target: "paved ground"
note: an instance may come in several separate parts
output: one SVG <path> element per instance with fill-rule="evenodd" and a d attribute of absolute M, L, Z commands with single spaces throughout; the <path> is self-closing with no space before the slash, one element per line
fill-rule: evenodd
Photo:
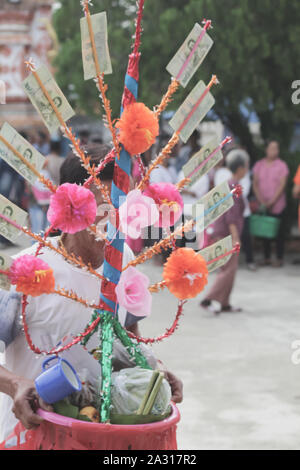
<path fill-rule="evenodd" d="M 171 338 L 155 347 L 156 354 L 184 381 L 184 402 L 179 406 L 182 418 L 178 428 L 178 443 L 180 449 L 298 449 L 300 444 L 300 366 L 292 363 L 292 343 L 300 337 L 300 323 L 299 268 L 288 263 L 283 269 L 263 268 L 252 274 L 241 265 L 233 295 L 233 304 L 244 307 L 244 312 L 240 314 L 224 314 L 216 318 L 200 309 L 198 305 L 201 297 L 188 303 L 179 328 Z M 171 295 L 167 291 L 154 295 L 154 307 L 152 317 L 143 321 L 142 330 L 144 336 L 155 336 L 162 333 L 172 323 L 176 310 L 176 303 Z M 154 282 L 160 279 L 162 269 L 151 261 L 141 267 Z M 210 283 L 215 278 L 211 274 Z"/>
<path fill-rule="evenodd" d="M 300 337 L 299 267 L 288 265 L 281 269 L 262 268 L 256 273 L 251 273 L 242 266 L 239 271 L 232 302 L 244 308 L 244 314 L 223 314 L 217 318 L 198 308 L 199 299 L 190 301 L 186 306 L 180 327 L 172 338 L 155 347 L 157 354 L 184 382 L 184 402 L 179 406 L 182 417 L 178 430 L 179 449 L 298 449 L 300 444 L 300 366 L 292 363 L 292 343 Z M 175 302 L 169 293 L 156 294 L 152 318 L 144 321 L 143 334 L 157 335 L 170 325 L 176 308 Z M 159 278 L 160 269 L 150 264 L 142 268 L 153 278 Z M 211 283 L 215 275 L 211 275 Z"/>

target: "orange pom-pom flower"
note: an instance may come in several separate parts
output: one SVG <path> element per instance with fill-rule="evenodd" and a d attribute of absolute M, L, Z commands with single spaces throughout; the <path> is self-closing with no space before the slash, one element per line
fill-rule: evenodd
<path fill-rule="evenodd" d="M 159 126 L 158 119 L 152 111 L 142 103 L 134 103 L 127 106 L 124 111 L 116 126 L 120 131 L 119 136 L 119 140 L 123 145 L 126 150 L 131 156 L 146 152 L 154 143 L 159 133 Z"/>
<path fill-rule="evenodd" d="M 30 255 L 24 255 L 14 260 L 10 268 L 9 277 L 12 283 L 16 285 L 16 290 L 26 295 L 30 295 L 34 297 L 44 294 L 48 294 L 54 291 L 55 281 L 53 271 L 49 266 L 49 265 L 40 259 Z"/>
<path fill-rule="evenodd" d="M 164 266 L 163 277 L 167 287 L 174 296 L 181 300 L 183 300 L 196 297 L 204 288 L 207 283 L 207 278 L 208 272 L 206 262 L 203 257 L 190 248 L 179 248 L 172 253 L 167 260 Z"/>

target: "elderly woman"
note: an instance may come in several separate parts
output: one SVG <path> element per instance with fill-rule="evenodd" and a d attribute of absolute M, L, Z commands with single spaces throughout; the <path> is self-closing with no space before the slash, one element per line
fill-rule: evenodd
<path fill-rule="evenodd" d="M 232 307 L 230 303 L 230 297 L 233 287 L 238 265 L 238 257 L 235 253 L 228 262 L 220 268 L 219 272 L 212 287 L 205 298 L 200 305 L 204 308 L 216 314 L 223 312 L 238 312 L 242 309 Z M 237 198 L 235 202 L 234 206 L 218 219 L 216 221 L 213 226 L 212 241 L 214 243 L 227 236 L 231 235 L 233 244 L 240 243 L 244 224 L 244 215 L 245 204 L 243 198 Z M 228 185 L 233 188 L 244 178 L 248 170 L 248 159 L 243 152 L 236 152 L 231 157 L 227 159 L 226 164 L 227 168 L 231 171 L 232 175 Z M 216 301 L 221 305 L 217 309 L 211 301 Z"/>

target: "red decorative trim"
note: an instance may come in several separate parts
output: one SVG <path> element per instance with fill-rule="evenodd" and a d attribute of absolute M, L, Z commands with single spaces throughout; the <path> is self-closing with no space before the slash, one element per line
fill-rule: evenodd
<path fill-rule="evenodd" d="M 126 194 L 128 193 L 130 185 L 130 178 L 128 174 L 118 166 L 115 166 L 114 173 L 114 184 L 121 190 Z"/>
<path fill-rule="evenodd" d="M 127 74 L 133 78 L 137 81 L 139 81 L 139 63 L 141 55 L 140 53 L 131 53 L 129 57 L 129 61 L 128 65 Z"/>
<path fill-rule="evenodd" d="M 175 331 L 178 327 L 178 323 L 180 318 L 183 313 L 183 307 L 186 302 L 187 301 L 180 301 L 178 305 L 178 308 L 176 316 L 174 321 L 170 328 L 165 330 L 167 331 L 164 334 L 159 336 L 155 338 L 145 338 L 134 335 L 132 332 L 127 331 L 128 336 L 133 339 L 137 340 L 138 343 L 152 344 L 156 342 L 160 342 L 165 339 L 170 337 Z"/>
<path fill-rule="evenodd" d="M 141 38 L 142 28 L 141 26 L 143 15 L 144 4 L 145 0 L 140 0 L 138 6 L 138 12 L 136 20 L 136 24 L 135 41 L 133 53 L 136 54 L 138 53 L 140 46 L 141 42 Z"/>
<path fill-rule="evenodd" d="M 73 339 L 73 341 L 62 347 L 58 348 L 55 347 L 48 351 L 44 350 L 40 350 L 33 342 L 30 336 L 26 319 L 26 308 L 28 304 L 27 300 L 27 296 L 23 295 L 22 300 L 22 322 L 27 342 L 30 348 L 34 353 L 39 354 L 44 354 L 48 355 L 57 354 L 66 350 L 79 343 L 82 339 L 90 334 L 97 326 L 100 320 L 100 316 L 88 327 L 81 333 Z"/>
<path fill-rule="evenodd" d="M 239 185 L 236 185 L 234 189 L 233 188 L 232 192 L 237 198 L 241 197 L 243 193 L 243 189 L 241 185 L 237 184 Z"/>
<path fill-rule="evenodd" d="M 100 163 L 97 169 L 97 173 L 99 173 L 104 169 L 107 164 L 115 160 L 116 156 L 116 150 L 113 148 Z M 85 181 L 84 185 L 85 187 L 89 187 L 93 182 L 94 179 L 93 176 L 91 176 Z"/>
<path fill-rule="evenodd" d="M 122 105 L 124 109 L 130 104 L 136 101 L 134 96 L 126 86 L 124 89 L 122 100 Z"/>
<path fill-rule="evenodd" d="M 107 289 L 104 294 L 107 299 L 110 300 L 114 300 L 115 298 L 115 291 L 116 285 L 114 283 L 110 282 L 107 285 Z"/>
<path fill-rule="evenodd" d="M 122 269 L 122 253 L 118 250 L 112 245 L 110 247 L 111 249 L 107 251 L 106 261 L 114 267 L 121 271 Z"/>

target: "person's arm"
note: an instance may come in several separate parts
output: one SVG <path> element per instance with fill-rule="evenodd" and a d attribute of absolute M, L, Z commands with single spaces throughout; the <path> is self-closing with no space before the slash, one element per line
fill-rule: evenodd
<path fill-rule="evenodd" d="M 280 181 L 280 183 L 274 196 L 271 200 L 267 202 L 266 206 L 268 207 L 266 208 L 271 208 L 276 202 L 278 200 L 285 190 L 286 185 L 288 176 L 284 176 Z"/>
<path fill-rule="evenodd" d="M 255 195 L 257 199 L 262 205 L 266 205 L 266 202 L 261 195 L 259 189 L 258 179 L 258 175 L 254 173 L 253 182 L 253 190 Z"/>
<path fill-rule="evenodd" d="M 187 195 L 191 197 L 196 198 L 197 197 L 196 192 L 192 190 L 192 189 L 194 185 L 192 185 L 192 186 L 187 189 L 187 188 L 182 190 L 181 193 L 183 195 Z M 184 172 L 181 170 L 179 173 L 177 180 L 177 184 L 185 178 Z"/>
<path fill-rule="evenodd" d="M 203 196 L 209 192 L 210 186 L 209 178 L 207 174 L 204 174 L 192 187 L 197 199 L 201 199 Z"/>
<path fill-rule="evenodd" d="M 181 191 L 182 196 L 183 195 L 187 195 L 193 197 L 191 198 L 196 198 L 197 196 L 198 195 L 194 192 L 190 190 L 184 189 Z"/>
<path fill-rule="evenodd" d="M 0 365 L 0 392 L 9 395 L 13 400 L 13 411 L 17 419 L 21 421 L 24 426 L 28 429 L 38 425 L 42 420 L 35 412 L 37 403 L 42 408 L 49 411 L 50 407 L 45 404 L 42 400 L 38 398 L 33 381 L 18 376 Z M 13 291 L 7 292 L 0 290 L 0 340 L 6 347 L 11 344 L 19 333 L 19 327 L 16 320 L 20 314 L 21 299 L 21 295 Z"/>
<path fill-rule="evenodd" d="M 241 244 L 241 243 L 238 230 L 235 224 L 229 224 L 229 227 L 230 233 L 232 237 L 232 242 L 233 246 L 237 244 L 237 243 Z"/>
<path fill-rule="evenodd" d="M 183 384 L 181 380 L 166 368 L 162 361 L 158 360 L 159 366 L 159 370 L 161 370 L 164 374 L 167 381 L 168 381 L 171 388 L 172 398 L 171 398 L 174 403 L 181 403 L 183 400 Z"/>
<path fill-rule="evenodd" d="M 293 188 L 293 197 L 296 199 L 300 199 L 300 185 L 296 184 L 295 184 Z"/>
<path fill-rule="evenodd" d="M 243 200 L 241 197 L 239 200 L 235 201 L 234 205 L 222 216 L 222 220 L 224 217 L 224 223 L 227 227 L 232 238 L 233 247 L 237 243 L 241 244 L 240 236 L 238 228 L 239 223 L 243 219 L 244 205 Z"/>
<path fill-rule="evenodd" d="M 47 411 L 52 411 L 52 407 L 43 402 L 43 401 L 38 395 L 35 388 L 34 381 L 18 376 L 1 366 L 0 367 L 0 392 L 9 395 L 13 400 L 13 406 L 12 410 L 16 417 L 16 418 L 20 420 L 26 429 L 32 429 L 37 427 L 43 420 L 40 416 L 37 415 L 35 411 L 40 407 Z"/>
<path fill-rule="evenodd" d="M 178 403 L 182 402 L 183 398 L 183 385 L 182 381 L 178 378 L 166 368 L 162 361 L 158 360 L 159 366 L 159 370 L 161 370 L 164 374 L 166 379 L 169 383 L 171 388 L 172 396 L 172 401 L 176 403 Z M 138 323 L 136 323 L 127 328 L 127 330 L 131 332 L 135 335 L 137 336 L 141 336 Z"/>
<path fill-rule="evenodd" d="M 243 190 L 243 196 L 247 199 L 250 193 L 251 189 L 251 181 L 250 172 L 248 172 L 245 176 L 240 182 L 241 185 Z"/>
<path fill-rule="evenodd" d="M 294 199 L 300 199 L 300 166 L 299 166 L 296 174 L 293 181 L 294 183 L 293 191 L 292 191 Z"/>

